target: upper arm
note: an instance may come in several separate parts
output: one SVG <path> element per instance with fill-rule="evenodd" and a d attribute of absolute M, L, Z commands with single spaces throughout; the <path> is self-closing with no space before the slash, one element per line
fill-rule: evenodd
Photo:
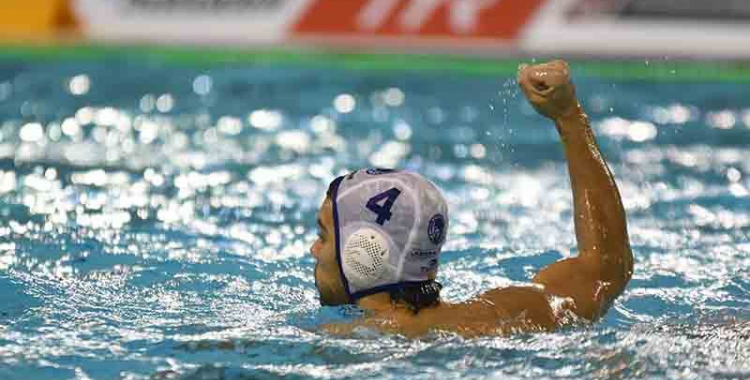
<path fill-rule="evenodd" d="M 478 302 L 489 302 L 494 308 L 497 318 L 502 321 L 504 330 L 511 331 L 546 330 L 551 331 L 559 324 L 549 301 L 548 296 L 543 290 L 535 286 L 513 286 L 490 290 L 480 296 Z"/>

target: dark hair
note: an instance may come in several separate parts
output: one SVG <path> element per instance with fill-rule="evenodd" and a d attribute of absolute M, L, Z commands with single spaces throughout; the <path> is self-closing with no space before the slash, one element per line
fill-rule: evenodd
<path fill-rule="evenodd" d="M 411 284 L 406 284 L 394 290 L 390 291 L 391 302 L 396 303 L 404 303 L 414 314 L 418 314 L 420 310 L 426 308 L 438 305 L 440 302 L 439 298 L 442 285 L 434 280 L 429 280 L 423 282 Z"/>
<path fill-rule="evenodd" d="M 333 200 L 333 193 L 334 189 L 338 187 L 339 183 L 344 179 L 343 175 L 335 179 L 330 183 L 326 192 L 326 197 L 331 200 Z"/>

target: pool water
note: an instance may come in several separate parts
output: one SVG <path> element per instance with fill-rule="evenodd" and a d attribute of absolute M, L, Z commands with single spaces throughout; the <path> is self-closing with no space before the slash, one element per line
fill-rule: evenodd
<path fill-rule="evenodd" d="M 0 59 L 0 379 L 221 379 L 404 378 L 427 379 L 508 378 L 750 378 L 750 86 L 725 82 L 612 80 L 575 75 L 578 93 L 590 115 L 603 152 L 615 174 L 625 204 L 636 267 L 630 286 L 598 324 L 551 333 L 468 339 L 443 334 L 416 340 L 367 332 L 347 338 L 331 336 L 317 328 L 324 323 L 358 318 L 356 308 L 320 308 L 313 280 L 313 261 L 307 251 L 316 235 L 316 213 L 330 179 L 362 166 L 399 167 L 421 172 L 442 187 L 450 204 L 451 224 L 439 274 L 445 300 L 462 301 L 493 287 L 527 281 L 543 266 L 575 253 L 567 167 L 552 123 L 536 115 L 520 95 L 513 78 L 444 71 L 360 71 L 297 65 L 236 64 L 199 67 L 120 56 L 101 60 Z"/>

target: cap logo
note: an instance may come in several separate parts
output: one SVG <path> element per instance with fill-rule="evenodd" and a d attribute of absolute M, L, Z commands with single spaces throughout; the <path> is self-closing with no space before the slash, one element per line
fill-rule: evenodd
<path fill-rule="evenodd" d="M 435 250 L 415 250 L 410 253 L 410 257 L 422 259 L 423 258 L 430 258 L 437 255 L 439 251 Z"/>
<path fill-rule="evenodd" d="M 446 228 L 445 221 L 444 217 L 440 214 L 436 214 L 430 219 L 427 230 L 429 239 L 433 244 L 437 245 L 442 243 L 445 237 L 446 233 Z"/>
<path fill-rule="evenodd" d="M 384 174 L 397 172 L 398 171 L 394 169 L 374 168 L 370 168 L 366 170 L 366 173 L 372 175 L 379 175 Z"/>

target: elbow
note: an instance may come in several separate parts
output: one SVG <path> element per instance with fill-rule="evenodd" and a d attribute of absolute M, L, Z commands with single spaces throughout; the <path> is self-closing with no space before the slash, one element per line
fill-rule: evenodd
<path fill-rule="evenodd" d="M 632 251 L 628 243 L 626 245 L 620 258 L 618 267 L 621 268 L 617 271 L 618 275 L 616 276 L 618 285 L 617 288 L 617 295 L 621 294 L 626 288 L 633 275 L 634 271 L 634 267 Z"/>
<path fill-rule="evenodd" d="M 632 251 L 627 241 L 618 248 L 614 247 L 606 249 L 606 253 L 601 256 L 599 270 L 599 279 L 610 286 L 611 295 L 616 297 L 622 293 L 626 288 L 634 273 L 634 267 Z"/>

